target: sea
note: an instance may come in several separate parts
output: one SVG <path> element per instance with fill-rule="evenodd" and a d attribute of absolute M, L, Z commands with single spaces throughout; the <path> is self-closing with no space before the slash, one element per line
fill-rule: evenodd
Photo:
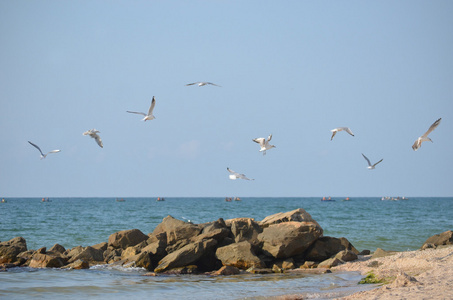
<path fill-rule="evenodd" d="M 67 249 L 77 246 L 88 246 L 108 241 L 110 235 L 120 230 L 138 229 L 146 234 L 151 233 L 164 217 L 170 215 L 177 219 L 199 223 L 241 217 L 249 217 L 259 221 L 272 214 L 303 208 L 320 224 L 324 231 L 324 236 L 345 237 L 360 251 L 366 249 L 374 251 L 378 248 L 390 251 L 418 250 L 429 236 L 453 229 L 453 197 L 411 197 L 405 200 L 384 200 L 380 197 L 351 197 L 347 202 L 345 197 L 334 198 L 335 201 L 320 201 L 322 197 L 241 197 L 241 201 L 226 202 L 224 197 L 202 197 L 198 198 L 166 197 L 164 201 L 156 201 L 156 197 L 143 198 L 123 197 L 124 201 L 120 202 L 115 198 L 75 198 L 51 198 L 45 202 L 38 198 L 5 198 L 6 203 L 0 203 L 0 242 L 20 236 L 26 239 L 28 249 L 49 248 L 58 243 Z M 375 287 L 356 284 L 363 276 L 357 272 L 336 272 L 324 274 L 301 274 L 297 273 L 260 275 L 250 274 L 227 276 L 191 275 L 143 276 L 148 271 L 138 268 L 125 268 L 107 265 L 101 265 L 82 270 L 12 268 L 0 273 L 0 299 L 54 299 L 58 298 L 73 299 L 157 299 L 269 299 L 284 295 L 301 295 L 306 299 L 332 299 Z"/>

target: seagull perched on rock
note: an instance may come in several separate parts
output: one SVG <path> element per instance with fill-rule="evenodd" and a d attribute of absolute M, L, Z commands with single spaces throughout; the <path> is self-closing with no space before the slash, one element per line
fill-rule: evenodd
<path fill-rule="evenodd" d="M 151 104 L 149 109 L 148 114 L 141 112 L 127 111 L 128 113 L 132 113 L 142 115 L 144 116 L 143 121 L 152 120 L 156 118 L 152 115 L 155 104 L 155 97 L 153 96 Z"/>
<path fill-rule="evenodd" d="M 244 174 L 240 174 L 232 170 L 227 167 L 227 169 L 231 174 L 229 175 L 229 179 L 234 180 L 238 179 L 238 178 L 240 179 L 249 180 L 253 180 L 255 179 L 250 179 L 245 176 Z"/>
<path fill-rule="evenodd" d="M 264 153 L 262 154 L 264 155 L 266 154 L 266 150 L 268 150 L 277 146 L 271 145 L 269 143 L 272 138 L 272 134 L 270 134 L 267 139 L 267 140 L 264 138 L 259 138 L 253 139 L 253 141 L 259 144 L 261 148 L 260 149 L 259 151 Z"/>
<path fill-rule="evenodd" d="M 383 159 L 379 160 L 379 161 L 372 165 L 369 159 L 362 153 L 362 155 L 368 163 L 368 167 L 367 168 L 371 170 L 371 169 L 375 169 L 375 166 L 381 162 L 383 161 Z"/>
<path fill-rule="evenodd" d="M 101 139 L 99 135 L 96 133 L 100 133 L 101 132 L 95 129 L 91 129 L 83 133 L 83 135 L 88 135 L 92 138 L 94 138 L 97 144 L 102 148 L 103 148 L 103 144 Z"/>
<path fill-rule="evenodd" d="M 332 137 L 331 135 L 331 140 L 332 140 L 334 136 L 335 136 L 337 132 L 341 131 L 345 131 L 351 135 L 351 136 L 355 136 L 354 135 L 350 129 L 349 127 L 340 127 L 336 128 L 330 131 L 333 132 Z"/>
<path fill-rule="evenodd" d="M 39 147 L 35 144 L 29 141 L 28 141 L 31 145 L 38 149 L 41 155 L 41 159 L 47 158 L 46 157 L 47 155 L 51 153 L 57 153 L 61 151 L 62 150 L 53 150 L 45 154 L 43 154 L 43 153 Z"/>
<path fill-rule="evenodd" d="M 186 84 L 186 86 L 197 85 L 200 87 L 203 86 L 207 85 L 211 85 L 220 87 L 222 87 L 218 85 L 210 82 L 196 82 L 192 83 Z"/>
<path fill-rule="evenodd" d="M 434 142 L 427 136 L 440 124 L 441 118 L 440 118 L 434 122 L 430 127 L 427 132 L 426 132 L 416 140 L 414 144 L 412 146 L 413 150 L 416 151 L 421 147 L 422 142 L 429 141 Z"/>

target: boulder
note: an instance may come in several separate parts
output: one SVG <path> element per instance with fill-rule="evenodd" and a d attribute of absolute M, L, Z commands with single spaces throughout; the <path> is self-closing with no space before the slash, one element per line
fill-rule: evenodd
<path fill-rule="evenodd" d="M 147 240 L 149 237 L 141 232 L 141 231 L 137 229 L 133 229 L 131 230 L 126 230 L 117 232 L 110 235 L 108 241 L 108 246 L 110 246 L 114 248 L 117 248 L 126 249 L 127 247 L 134 246 L 138 244 L 143 241 Z"/>
<path fill-rule="evenodd" d="M 35 253 L 32 258 L 30 262 L 29 267 L 34 268 L 60 268 L 65 265 L 65 261 L 61 258 L 62 257 L 45 254 L 39 253 Z"/>
<path fill-rule="evenodd" d="M 269 216 L 268 216 L 258 223 L 263 228 L 269 227 L 270 225 L 277 224 L 285 222 L 308 222 L 316 224 L 319 228 L 321 228 L 319 224 L 312 218 L 310 214 L 303 209 L 301 208 L 288 212 L 282 212 Z"/>
<path fill-rule="evenodd" d="M 141 252 L 143 253 L 135 254 L 137 255 L 126 257 L 128 258 L 124 260 L 123 265 L 125 267 L 133 267 L 144 268 L 148 270 L 152 270 L 152 262 L 149 254 L 145 252 Z"/>
<path fill-rule="evenodd" d="M 200 242 L 189 244 L 178 250 L 165 256 L 159 263 L 153 272 L 162 272 L 170 269 L 182 267 L 187 266 L 193 264 L 216 245 L 217 245 L 217 241 L 214 239 L 209 240 L 205 240 Z"/>
<path fill-rule="evenodd" d="M 350 250 L 342 250 L 336 254 L 334 258 L 340 259 L 341 261 L 346 262 L 357 260 L 358 257 L 357 254 Z"/>
<path fill-rule="evenodd" d="M 49 251 L 49 252 L 56 253 L 65 254 L 63 253 L 67 250 L 64 247 L 59 244 L 56 244 L 50 248 Z"/>
<path fill-rule="evenodd" d="M 176 219 L 171 216 L 166 216 L 163 220 L 154 230 L 151 235 L 157 235 L 162 233 L 166 233 L 167 240 L 167 244 L 170 245 L 175 243 L 180 240 L 189 239 L 199 234 L 202 229 L 197 225 L 179 220 Z"/>
<path fill-rule="evenodd" d="M 325 260 L 318 264 L 318 268 L 331 268 L 339 265 L 343 262 L 340 259 L 336 258 L 331 258 L 326 260 Z"/>
<path fill-rule="evenodd" d="M 221 261 L 223 265 L 228 266 L 232 266 L 236 267 L 240 269 L 248 269 L 251 267 L 265 268 L 265 264 L 254 252 L 251 244 L 247 240 L 239 243 L 235 243 L 222 247 L 218 248 L 216 251 L 216 257 Z"/>
<path fill-rule="evenodd" d="M 134 247 L 129 247 L 125 249 L 121 254 L 121 258 L 124 259 L 125 259 L 129 257 L 137 255 L 140 252 Z"/>
<path fill-rule="evenodd" d="M 81 260 L 79 259 L 74 262 L 69 264 L 62 267 L 62 269 L 88 269 L 89 267 L 89 263 L 83 260 Z"/>
<path fill-rule="evenodd" d="M 357 254 L 359 253 L 352 244 L 345 238 L 337 238 L 325 236 L 319 238 L 309 247 L 305 253 L 305 260 L 316 261 L 323 261 L 335 255 L 339 252 L 345 250 L 350 250 Z"/>
<path fill-rule="evenodd" d="M 425 242 L 421 248 L 421 249 L 432 248 L 437 248 L 438 246 L 447 245 L 452 245 L 453 243 L 453 231 L 449 230 L 440 234 L 435 235 L 428 238 Z"/>
<path fill-rule="evenodd" d="M 377 248 L 375 252 L 373 254 L 370 259 L 373 259 L 382 257 L 389 256 L 396 254 L 398 252 L 392 251 L 386 251 L 380 248 Z"/>
<path fill-rule="evenodd" d="M 238 243 L 244 241 L 249 241 L 251 244 L 256 245 L 258 244 L 258 236 L 262 231 L 262 229 L 256 221 L 252 218 L 236 218 L 225 221 L 228 226 L 229 226 L 235 242 Z"/>
<path fill-rule="evenodd" d="M 213 273 L 213 275 L 228 275 L 226 276 L 232 275 L 236 275 L 240 274 L 240 270 L 237 268 L 233 266 L 222 266 L 220 269 Z"/>
<path fill-rule="evenodd" d="M 199 225 L 202 229 L 201 233 L 204 234 L 217 229 L 228 229 L 226 224 L 224 220 L 221 218 L 220 217 L 217 221 L 201 224 Z"/>
<path fill-rule="evenodd" d="M 15 262 L 17 259 L 17 255 L 22 252 L 27 251 L 27 247 L 25 239 L 21 237 L 17 237 L 7 241 L 1 242 L 0 245 L 0 264 L 4 263 L 8 263 Z"/>
<path fill-rule="evenodd" d="M 204 240 L 214 239 L 218 242 L 220 242 L 230 234 L 229 230 L 225 228 L 219 228 L 215 229 L 212 229 L 197 236 L 193 237 L 190 239 L 192 242 L 196 242 Z"/>
<path fill-rule="evenodd" d="M 72 251 L 67 255 L 70 256 L 69 263 L 75 262 L 77 260 L 83 260 L 89 262 L 96 263 L 103 262 L 104 260 L 103 251 L 99 249 L 96 249 L 90 246 L 89 246 L 82 248 L 81 251 L 74 251 L 76 254 L 71 257 L 70 255 Z M 76 250 L 80 250 L 79 248 Z"/>
<path fill-rule="evenodd" d="M 107 250 L 108 244 L 109 243 L 103 242 L 92 246 L 91 247 L 97 250 L 99 250 L 103 251 Z"/>
<path fill-rule="evenodd" d="M 291 221 L 289 222 L 279 223 L 271 225 L 265 228 L 258 238 L 263 244 L 262 245 L 263 252 L 267 255 L 276 258 L 287 258 L 301 254 L 309 248 L 322 234 L 322 228 L 317 223 L 309 222 L 299 222 Z"/>

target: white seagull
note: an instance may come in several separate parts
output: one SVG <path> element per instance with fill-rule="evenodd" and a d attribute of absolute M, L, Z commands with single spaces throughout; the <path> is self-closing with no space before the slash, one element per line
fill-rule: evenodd
<path fill-rule="evenodd" d="M 351 135 L 354 136 L 354 135 L 350 129 L 349 127 L 340 127 L 336 128 L 330 131 L 333 132 L 332 137 L 331 135 L 331 140 L 332 140 L 334 136 L 335 136 L 337 132 L 345 130 L 343 131 L 345 131 Z"/>
<path fill-rule="evenodd" d="M 31 145 L 38 149 L 41 155 L 41 159 L 47 158 L 46 157 L 47 155 L 51 153 L 57 153 L 61 151 L 62 150 L 53 150 L 45 154 L 43 154 L 43 153 L 39 147 L 35 144 L 29 141 L 28 141 Z"/>
<path fill-rule="evenodd" d="M 152 120 L 156 118 L 152 115 L 155 104 L 155 97 L 153 96 L 150 108 L 149 109 L 148 114 L 141 112 L 126 111 L 129 113 L 132 113 L 142 115 L 144 116 L 143 121 Z"/>
<path fill-rule="evenodd" d="M 271 145 L 269 143 L 272 138 L 272 134 L 270 134 L 267 139 L 267 140 L 264 138 L 259 138 L 253 139 L 253 141 L 259 144 L 261 148 L 260 149 L 259 151 L 264 153 L 262 154 L 264 155 L 266 154 L 266 150 L 268 150 L 277 146 Z"/>
<path fill-rule="evenodd" d="M 101 132 L 95 129 L 91 129 L 83 133 L 83 135 L 88 135 L 92 138 L 94 138 L 98 145 L 102 148 L 103 148 L 103 144 L 101 139 L 99 135 L 96 133 L 100 133 Z"/>
<path fill-rule="evenodd" d="M 369 159 L 362 153 L 362 155 L 368 163 L 368 167 L 367 168 L 371 170 L 371 169 L 375 169 L 375 166 L 381 162 L 383 161 L 383 159 L 379 160 L 379 161 L 372 165 Z"/>
<path fill-rule="evenodd" d="M 238 179 L 238 178 L 246 180 L 253 180 L 255 179 L 250 179 L 245 176 L 244 174 L 240 174 L 232 170 L 227 167 L 227 169 L 231 174 L 229 175 L 229 179 L 234 180 Z"/>
<path fill-rule="evenodd" d="M 218 85 L 210 82 L 196 82 L 192 83 L 186 84 L 186 86 L 197 85 L 200 87 L 203 86 L 208 85 L 212 85 L 220 87 L 222 87 Z"/>
<path fill-rule="evenodd" d="M 414 144 L 412 146 L 413 150 L 416 151 L 421 147 L 422 142 L 429 141 L 433 141 L 427 136 L 440 124 L 441 118 L 440 118 L 434 122 L 430 127 L 427 132 L 426 132 L 416 140 Z"/>

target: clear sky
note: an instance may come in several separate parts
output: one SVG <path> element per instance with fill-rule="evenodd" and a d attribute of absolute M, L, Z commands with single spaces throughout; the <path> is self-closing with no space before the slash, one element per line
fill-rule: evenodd
<path fill-rule="evenodd" d="M 29 1 L 0 1 L 0 197 L 106 196 L 110 197 L 201 196 L 453 196 L 453 135 L 453 1 Z M 440 116 L 443 122 L 430 135 L 434 143 L 426 142 L 416 153 L 410 146 Z M 252 139 L 272 134 L 275 147 L 264 156 Z M 155 120 L 143 122 L 141 117 L 125 111 L 147 111 L 154 95 L 156 99 Z M 62 150 L 41 161 L 38 151 L 26 141 L 35 142 L 45 152 L 55 149 Z M 104 148 L 82 132 L 92 128 L 99 129 Z M 227 167 L 256 180 L 228 180 Z M 331 128 L 349 126 L 356 136 L 340 131 L 331 142 Z M 368 170 L 362 152 L 373 162 L 384 159 L 374 170 Z M 222 86 L 184 86 L 195 81 L 209 81 Z"/>

